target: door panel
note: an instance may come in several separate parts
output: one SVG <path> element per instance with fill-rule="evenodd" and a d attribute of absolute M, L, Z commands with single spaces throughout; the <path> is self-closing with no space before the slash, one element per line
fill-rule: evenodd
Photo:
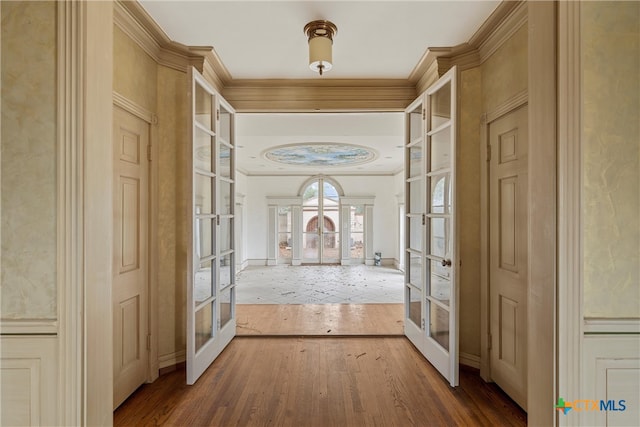
<path fill-rule="evenodd" d="M 114 379 L 114 408 L 118 406 L 147 379 L 148 355 L 146 344 L 148 329 L 148 164 L 146 153 L 149 142 L 149 129 L 147 123 L 117 107 L 114 110 L 114 202 L 113 275 L 113 292 L 112 299 L 113 307 Z"/>
<path fill-rule="evenodd" d="M 235 335 L 235 240 L 234 236 L 235 182 L 233 111 L 196 70 L 191 68 L 189 72 L 191 84 L 191 139 L 192 156 L 189 168 L 192 175 L 191 202 L 189 206 L 192 226 L 189 238 L 191 243 L 188 253 L 187 331 L 187 383 L 192 385 L 220 353 Z"/>
<path fill-rule="evenodd" d="M 458 382 L 458 344 L 457 323 L 458 291 L 456 279 L 455 197 L 456 93 L 456 68 L 454 67 L 426 91 L 424 95 L 413 103 L 406 111 L 407 129 L 407 138 L 405 166 L 406 176 L 405 196 L 408 209 L 405 224 L 406 258 L 409 264 L 405 270 L 405 334 L 442 375 L 455 387 Z"/>
<path fill-rule="evenodd" d="M 527 386 L 526 369 L 526 357 L 527 345 L 526 341 L 527 239 L 527 139 L 528 135 L 527 122 L 527 107 L 522 107 L 491 123 L 489 127 L 489 139 L 491 154 L 489 179 L 490 207 L 490 281 L 491 341 L 490 368 L 492 379 L 521 406 L 526 409 L 526 390 Z"/>

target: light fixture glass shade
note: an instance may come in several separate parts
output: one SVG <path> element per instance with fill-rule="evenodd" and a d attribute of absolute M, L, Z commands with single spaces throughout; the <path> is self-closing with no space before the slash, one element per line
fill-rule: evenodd
<path fill-rule="evenodd" d="M 309 63 L 310 69 L 321 74 L 332 69 L 332 40 L 327 37 L 314 37 L 309 40 Z"/>

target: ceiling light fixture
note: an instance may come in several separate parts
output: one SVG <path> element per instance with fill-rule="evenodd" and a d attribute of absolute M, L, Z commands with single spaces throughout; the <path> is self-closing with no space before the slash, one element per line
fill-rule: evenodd
<path fill-rule="evenodd" d="M 309 52 L 309 65 L 310 69 L 317 72 L 322 76 L 324 72 L 331 70 L 332 66 L 332 50 L 333 38 L 337 31 L 336 25 L 329 21 L 323 20 L 315 20 L 307 24 L 304 28 L 304 33 L 308 36 Z"/>

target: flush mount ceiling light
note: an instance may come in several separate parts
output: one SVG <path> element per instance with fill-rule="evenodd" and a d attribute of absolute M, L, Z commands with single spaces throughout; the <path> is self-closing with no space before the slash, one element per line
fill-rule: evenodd
<path fill-rule="evenodd" d="M 309 52 L 309 63 L 310 69 L 317 72 L 322 76 L 324 72 L 329 71 L 332 67 L 332 50 L 333 38 L 337 31 L 336 25 L 329 21 L 323 20 L 315 20 L 307 24 L 304 28 L 304 33 L 308 36 Z"/>

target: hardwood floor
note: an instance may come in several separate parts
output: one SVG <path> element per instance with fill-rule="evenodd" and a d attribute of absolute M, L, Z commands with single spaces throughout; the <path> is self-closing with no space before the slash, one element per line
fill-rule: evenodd
<path fill-rule="evenodd" d="M 384 336 L 395 335 L 403 335 L 403 304 L 291 304 L 283 305 L 261 304 L 236 304 L 237 336 L 251 336 L 255 335 L 272 336 L 282 335 L 297 336 L 301 335 L 310 336 L 380 335 Z"/>
<path fill-rule="evenodd" d="M 193 387 L 186 385 L 184 369 L 161 376 L 155 383 L 143 386 L 114 413 L 115 426 L 409 426 L 450 426 L 455 425 L 526 426 L 526 414 L 497 387 L 483 382 L 474 369 L 461 367 L 460 386 L 453 389 L 404 337 L 332 338 L 289 338 L 236 337 Z"/>

